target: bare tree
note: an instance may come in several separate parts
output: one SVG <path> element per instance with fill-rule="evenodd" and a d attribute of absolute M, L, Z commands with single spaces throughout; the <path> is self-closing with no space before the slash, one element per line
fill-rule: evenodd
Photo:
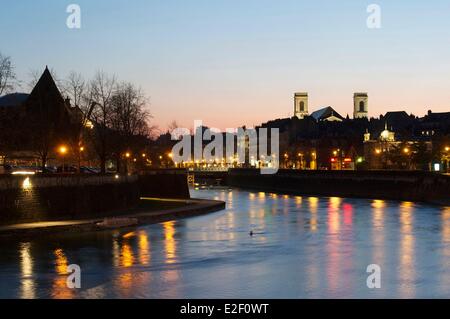
<path fill-rule="evenodd" d="M 180 127 L 176 121 L 177 120 L 173 120 L 169 125 L 168 123 L 168 130 L 170 133 L 176 129 Z"/>
<path fill-rule="evenodd" d="M 121 155 L 126 149 L 140 149 L 144 148 L 152 129 L 149 125 L 149 120 L 151 116 L 147 108 L 148 100 L 140 89 L 129 83 L 124 83 L 119 84 L 115 93 L 112 99 L 113 111 L 111 126 L 115 134 L 114 142 L 114 147 L 117 166 L 120 167 Z"/>
<path fill-rule="evenodd" d="M 90 117 L 94 123 L 95 137 L 95 143 L 96 151 L 100 160 L 101 172 L 106 173 L 106 162 L 110 149 L 110 143 L 109 138 L 111 134 L 111 125 L 113 113 L 113 107 L 111 101 L 116 88 L 116 80 L 114 76 L 110 76 L 101 71 L 98 71 L 90 83 L 90 95 L 95 106 Z"/>
<path fill-rule="evenodd" d="M 0 52 L 0 96 L 4 94 L 4 93 L 8 93 L 12 91 L 14 89 L 16 82 L 16 76 L 14 71 L 14 67 L 12 63 L 11 58 L 8 56 L 3 56 Z"/>
<path fill-rule="evenodd" d="M 73 107 L 72 112 L 74 122 L 74 133 L 71 140 L 72 149 L 76 150 L 78 161 L 78 170 L 81 171 L 81 165 L 82 155 L 86 150 L 85 145 L 88 144 L 88 137 L 91 137 L 91 134 L 86 134 L 88 129 L 92 127 L 89 119 L 93 110 L 96 105 L 92 98 L 92 91 L 90 85 L 86 82 L 81 74 L 72 71 L 63 82 L 64 92 L 70 100 Z"/>
<path fill-rule="evenodd" d="M 84 105 L 85 100 L 86 86 L 87 88 L 86 82 L 81 74 L 74 72 L 76 71 L 71 71 L 67 77 L 63 82 L 63 90 L 66 95 L 72 102 L 74 107 L 78 107 L 81 109 Z"/>
<path fill-rule="evenodd" d="M 121 83 L 118 87 L 115 95 L 114 95 L 112 100 L 114 113 L 112 119 L 113 129 L 114 129 L 129 137 L 135 135 L 148 136 L 149 132 L 149 127 L 148 123 L 151 116 L 146 108 L 147 100 L 141 90 L 128 83 Z"/>

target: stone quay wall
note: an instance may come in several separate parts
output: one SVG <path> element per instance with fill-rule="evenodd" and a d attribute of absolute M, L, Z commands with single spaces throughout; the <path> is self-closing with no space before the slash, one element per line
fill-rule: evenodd
<path fill-rule="evenodd" d="M 51 220 L 78 219 L 105 216 L 105 214 L 120 214 L 137 206 L 141 197 L 190 198 L 186 174 L 168 174 L 162 172 L 158 174 L 121 176 L 111 175 L 33 175 L 29 176 L 17 175 L 0 175 L 0 224 L 8 224 Z"/>
<path fill-rule="evenodd" d="M 363 198 L 386 199 L 421 202 L 450 206 L 450 176 L 422 171 L 311 171 L 289 170 L 279 170 L 277 174 L 269 175 L 262 175 L 258 169 L 231 169 L 226 180 L 229 186 L 256 190 L 318 196 L 356 197 Z"/>

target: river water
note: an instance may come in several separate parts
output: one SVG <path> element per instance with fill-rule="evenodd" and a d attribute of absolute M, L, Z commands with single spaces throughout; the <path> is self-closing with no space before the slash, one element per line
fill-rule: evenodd
<path fill-rule="evenodd" d="M 384 298 L 421 298 L 450 297 L 450 207 L 445 208 L 407 202 L 280 195 L 223 188 L 191 190 L 192 197 L 219 199 L 227 202 L 226 210 L 201 216 L 131 229 L 79 234 L 65 234 L 23 242 L 0 242 L 0 298 Z M 69 289 L 66 284 L 68 264 L 78 264 L 81 268 L 81 289 Z M 369 289 L 367 285 L 367 267 L 372 264 L 379 265 L 381 288 Z"/>

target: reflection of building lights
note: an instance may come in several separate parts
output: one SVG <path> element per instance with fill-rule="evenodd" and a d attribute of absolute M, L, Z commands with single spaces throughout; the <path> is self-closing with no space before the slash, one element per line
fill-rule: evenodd
<path fill-rule="evenodd" d="M 175 261 L 176 255 L 176 243 L 174 238 L 175 232 L 175 226 L 174 228 L 175 223 L 174 221 L 171 221 L 163 223 L 165 242 L 166 261 L 168 264 L 176 262 Z"/>
<path fill-rule="evenodd" d="M 150 258 L 150 247 L 147 234 L 145 231 L 140 231 L 139 234 L 139 239 L 138 243 L 139 249 L 139 260 L 141 264 L 145 265 L 149 264 Z"/>
<path fill-rule="evenodd" d="M 20 262 L 21 266 L 21 277 L 22 275 L 21 284 L 21 298 L 30 299 L 35 298 L 35 284 L 33 278 L 32 279 L 33 273 L 33 259 L 31 255 L 31 243 L 24 243 L 20 245 L 20 252 L 21 258 Z"/>
<path fill-rule="evenodd" d="M 125 268 L 130 267 L 133 265 L 134 261 L 134 257 L 133 252 L 130 245 L 127 241 L 124 241 L 122 246 L 121 249 L 121 255 L 120 266 L 124 267 Z"/>
<path fill-rule="evenodd" d="M 22 184 L 22 188 L 25 190 L 30 190 L 32 188 L 32 184 L 30 178 L 28 177 L 26 178 L 25 178 Z"/>
<path fill-rule="evenodd" d="M 54 251 L 55 259 L 55 267 L 57 274 L 64 275 L 68 273 L 67 269 L 68 265 L 68 261 L 62 249 L 59 248 Z"/>

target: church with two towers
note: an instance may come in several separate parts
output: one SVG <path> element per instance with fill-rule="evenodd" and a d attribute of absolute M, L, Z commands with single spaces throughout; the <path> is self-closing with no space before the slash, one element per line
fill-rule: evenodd
<path fill-rule="evenodd" d="M 314 113 L 309 114 L 308 103 L 308 92 L 299 92 L 294 94 L 294 114 L 297 118 L 302 119 L 306 116 L 311 116 L 317 121 L 342 121 L 344 118 L 330 106 L 325 107 L 313 112 Z M 354 119 L 363 118 L 368 118 L 368 93 L 354 93 L 353 98 L 354 106 L 353 117 Z"/>

